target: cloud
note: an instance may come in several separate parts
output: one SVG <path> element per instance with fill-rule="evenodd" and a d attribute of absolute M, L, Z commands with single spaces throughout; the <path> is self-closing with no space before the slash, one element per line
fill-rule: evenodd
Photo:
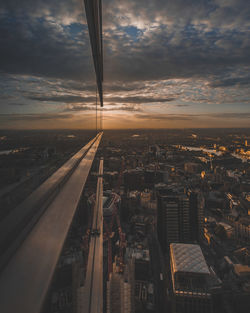
<path fill-rule="evenodd" d="M 27 103 L 23 103 L 19 102 L 17 103 L 9 102 L 8 105 L 18 106 L 22 106 L 27 105 Z"/>
<path fill-rule="evenodd" d="M 46 113 L 42 114 L 0 114 L 0 120 L 7 121 L 31 121 L 50 120 L 57 120 L 73 118 L 71 117 L 74 115 L 70 114 L 59 114 Z"/>
<path fill-rule="evenodd" d="M 121 104 L 113 103 L 101 109 L 102 112 L 120 111 L 135 112 L 143 112 L 142 108 L 137 105 L 132 104 L 126 105 L 128 104 Z M 66 107 L 63 112 L 71 112 L 96 111 L 96 106 L 94 105 L 90 106 L 86 106 L 81 104 L 71 104 Z M 99 107 L 98 106 L 98 115 L 100 111 Z"/>
<path fill-rule="evenodd" d="M 93 102 L 95 101 L 95 97 L 94 96 L 90 97 L 85 97 L 77 95 L 50 95 L 52 96 L 44 95 L 31 95 L 27 97 L 30 98 L 28 99 L 39 101 L 54 102 L 69 103 L 88 102 Z"/>
<path fill-rule="evenodd" d="M 35 20 L 25 16 L 21 17 L 12 16 L 8 15 L 1 18 L 0 33 L 0 71 L 7 73 L 22 74 L 56 78 L 71 79 L 81 81 L 87 80 L 94 81 L 92 61 L 88 44 L 88 35 L 86 26 L 77 25 L 68 28 L 79 27 L 79 31 L 73 36 L 73 29 L 69 29 L 57 23 L 48 21 L 42 18 Z"/>
<path fill-rule="evenodd" d="M 149 97 L 145 96 L 129 96 L 127 97 L 122 96 L 118 97 L 106 97 L 106 101 L 114 102 L 131 103 L 145 103 L 168 102 L 175 100 L 175 98 L 171 97 L 166 97 L 162 96 L 162 97 L 153 96 Z"/>
<path fill-rule="evenodd" d="M 41 101 L 51 102 L 72 103 L 77 103 L 81 102 L 84 103 L 95 102 L 96 99 L 95 96 L 82 96 L 69 94 L 55 95 L 38 95 L 30 94 L 32 95 L 27 95 L 27 98 L 32 100 Z M 154 96 L 152 95 L 151 97 L 145 96 L 125 96 L 122 95 L 118 96 L 107 96 L 105 97 L 105 101 L 112 104 L 113 102 L 124 103 L 152 103 L 161 102 L 159 103 L 170 102 L 176 99 L 173 97 L 160 97 Z"/>
<path fill-rule="evenodd" d="M 249 33 L 247 29 L 249 9 L 243 1 L 232 1 L 227 5 L 221 1 L 179 0 L 174 2 L 162 0 L 150 2 L 145 5 L 145 1 L 127 1 L 121 4 L 116 1 L 105 1 L 103 21 L 104 21 L 105 77 L 107 81 L 138 81 L 196 77 L 206 78 L 233 71 L 235 67 L 249 66 L 250 58 L 248 51 L 250 46 Z M 24 73 L 34 75 L 86 81 L 93 79 L 93 69 L 86 24 L 80 24 L 79 16 L 82 14 L 79 1 L 19 1 L 12 0 L 4 5 L 4 14 L 1 20 L 0 44 L 2 48 L 1 52 L 0 67 L 3 71 L 10 73 Z M 72 16 L 70 24 L 62 22 Z M 136 31 L 130 31 L 132 25 Z"/>
<path fill-rule="evenodd" d="M 10 0 L 6 1 L 1 1 L 1 10 L 2 14 L 11 13 L 12 15 L 21 16 L 25 15 L 31 18 L 35 19 L 44 18 L 49 21 L 56 19 L 59 24 L 68 25 L 74 22 L 82 22 L 85 18 L 83 10 L 82 2 L 78 0 L 52 0 L 54 1 L 46 0 L 39 0 L 35 1 L 29 0 L 22 0 L 21 2 L 17 0 Z"/>
<path fill-rule="evenodd" d="M 250 85 L 250 77 L 248 76 L 244 77 L 228 78 L 220 79 L 222 80 L 216 80 L 210 83 L 210 86 L 215 88 L 220 87 L 227 87 L 238 86 L 242 87 Z"/>
<path fill-rule="evenodd" d="M 150 106 L 153 120 L 171 119 L 186 121 L 206 117 L 212 119 L 219 119 L 211 115 L 196 116 L 176 114 L 177 110 L 189 113 L 197 111 L 206 113 L 213 110 L 232 114 L 236 105 L 243 111 L 250 101 L 249 82 L 250 58 L 250 7 L 245 0 L 157 0 L 153 1 L 131 0 L 124 1 L 107 0 L 103 1 L 104 56 L 104 89 L 105 111 L 134 112 L 149 119 L 151 114 L 145 112 Z M 87 114 L 92 110 L 95 99 L 96 86 L 88 33 L 81 1 L 77 0 L 36 0 L 10 0 L 0 2 L 0 87 L 3 92 L 1 99 L 1 112 L 9 112 L 14 109 L 29 114 L 29 108 L 36 112 L 40 110 L 42 115 L 51 104 L 66 114 L 66 110 L 72 113 L 83 111 Z M 232 115 L 227 117 L 236 120 Z M 238 115 L 239 121 L 244 118 Z"/>
<path fill-rule="evenodd" d="M 137 114 L 135 117 L 139 119 L 150 120 L 156 120 L 163 121 L 167 120 L 174 121 L 190 121 L 199 118 L 206 119 L 211 118 L 220 120 L 223 119 L 227 120 L 230 119 L 250 119 L 250 113 L 248 112 L 241 113 L 235 112 L 231 113 L 227 113 L 207 114 Z"/>
<path fill-rule="evenodd" d="M 162 121 L 166 121 L 168 120 L 173 121 L 177 121 L 190 120 L 197 115 L 174 114 L 137 114 L 135 117 L 139 119 L 148 120 L 156 121 L 154 120 Z"/>
<path fill-rule="evenodd" d="M 250 119 L 250 112 L 238 113 L 239 112 L 230 113 L 224 112 L 226 113 L 209 114 L 206 115 L 214 118 L 223 119 Z"/>

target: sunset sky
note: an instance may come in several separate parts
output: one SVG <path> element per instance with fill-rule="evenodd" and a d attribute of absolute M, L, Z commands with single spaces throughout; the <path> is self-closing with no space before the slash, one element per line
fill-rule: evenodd
<path fill-rule="evenodd" d="M 104 106 L 103 115 L 105 128 L 141 128 L 250 127 L 250 3 L 245 0 L 125 0 L 103 0 L 104 78 Z M 85 14 L 81 0 L 2 0 L 0 6 L 0 128 L 30 129 L 35 128 L 95 128 L 95 110 L 96 87 Z"/>

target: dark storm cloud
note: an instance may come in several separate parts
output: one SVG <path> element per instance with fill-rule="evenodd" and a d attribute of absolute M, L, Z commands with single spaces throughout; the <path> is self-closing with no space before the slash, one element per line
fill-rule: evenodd
<path fill-rule="evenodd" d="M 38 19 L 15 17 L 6 15 L 0 19 L 0 68 L 1 72 L 10 73 L 69 79 L 81 80 L 86 79 L 93 79 L 92 66 L 89 49 L 85 45 L 88 39 L 86 29 L 81 34 L 81 40 L 72 38 L 72 36 L 65 28 L 54 22 Z"/>
<path fill-rule="evenodd" d="M 84 97 L 76 95 L 57 95 L 53 96 L 41 95 L 35 96 L 30 96 L 26 97 L 32 100 L 41 101 L 42 101 L 67 103 L 71 103 L 86 102 L 91 102 L 95 101 L 95 97 L 94 96 L 90 97 Z"/>
<path fill-rule="evenodd" d="M 165 24 L 171 27 L 173 24 L 176 32 L 180 29 L 183 30 L 186 25 L 200 25 L 204 28 L 236 28 L 243 27 L 247 28 L 246 22 L 249 21 L 249 6 L 245 0 L 174 0 L 156 0 L 145 3 L 145 0 L 133 0 L 119 3 L 115 0 L 104 1 L 106 9 L 104 12 L 104 17 L 107 16 L 106 20 L 108 25 L 112 24 L 119 25 L 157 25 L 157 23 L 161 25 Z"/>
<path fill-rule="evenodd" d="M 241 86 L 241 87 L 250 85 L 250 77 L 248 76 L 246 77 L 230 78 L 226 78 L 221 80 L 217 80 L 213 82 L 210 83 L 210 86 L 213 87 L 228 87 L 237 86 Z"/>
<path fill-rule="evenodd" d="M 1 3 L 1 10 L 3 13 L 7 12 L 17 16 L 21 16 L 26 15 L 34 18 L 45 17 L 49 19 L 52 17 L 56 17 L 59 22 L 67 23 L 67 21 L 82 21 L 85 17 L 83 11 L 82 0 L 35 0 L 37 1 L 29 0 L 21 0 L 23 1 L 15 0 L 2 0 Z"/>
<path fill-rule="evenodd" d="M 28 99 L 40 101 L 58 102 L 67 103 L 75 103 L 84 102 L 82 103 L 94 102 L 96 98 L 93 96 L 87 97 L 75 95 L 54 95 L 50 96 L 44 95 L 31 95 L 26 97 L 28 98 Z M 113 97 L 107 96 L 106 98 L 106 102 L 110 102 L 137 103 L 141 103 L 168 102 L 175 100 L 175 98 L 171 97 L 158 97 L 132 96 L 127 97 L 121 96 Z"/>
<path fill-rule="evenodd" d="M 13 106 L 11 105 L 16 106 L 24 106 L 28 104 L 26 103 L 22 103 L 18 102 L 18 103 L 9 102 L 8 105 L 9 105 Z"/>
<path fill-rule="evenodd" d="M 116 33 L 116 28 L 108 36 L 106 47 L 107 52 L 107 76 L 117 80 L 122 72 L 124 79 L 144 80 L 146 76 L 149 79 L 199 77 L 207 78 L 232 71 L 236 67 L 249 65 L 249 34 L 246 27 L 249 16 L 249 5 L 244 1 L 222 1 L 186 1 L 182 0 L 172 1 L 152 1 L 146 5 L 144 0 L 122 2 L 120 11 L 124 10 L 124 18 L 112 9 L 116 2 L 112 1 L 108 12 L 113 18 L 116 25 L 122 24 L 126 26 L 131 24 L 142 28 L 145 35 L 132 43 L 129 38 L 120 34 L 113 39 Z M 127 12 L 129 17 L 125 16 Z"/>
<path fill-rule="evenodd" d="M 166 102 L 170 102 L 176 99 L 172 97 L 158 97 L 150 96 L 152 97 L 138 96 L 131 96 L 129 97 L 106 97 L 106 101 L 112 101 L 132 103 L 153 103 L 158 102 L 162 103 Z"/>
<path fill-rule="evenodd" d="M 242 103 L 249 103 L 249 92 L 246 88 L 249 84 L 250 56 L 250 5 L 244 0 L 156 0 L 152 1 L 138 0 L 119 1 L 115 0 L 103 0 L 104 58 L 104 73 L 105 111 L 121 111 L 135 113 L 140 120 L 163 120 L 190 121 L 201 118 L 218 119 L 241 119 L 248 118 L 246 114 L 231 113 L 220 115 L 164 114 L 167 107 L 170 112 L 195 112 L 197 105 L 204 106 L 199 112 L 214 112 L 213 104 L 220 105 L 216 107 L 217 111 L 227 111 L 226 106 L 233 103 L 239 104 L 239 112 L 246 110 Z M 82 0 L 5 0 L 0 3 L 0 89 L 5 90 L 1 102 L 3 113 L 11 113 L 14 108 L 27 102 L 27 108 L 23 105 L 23 112 L 27 112 L 36 105 L 36 111 L 46 112 L 53 102 L 56 109 L 64 112 L 59 119 L 70 119 L 76 112 L 93 110 L 96 92 L 95 79 L 88 33 L 82 7 Z M 25 120 L 53 119 L 54 115 L 27 115 Z M 142 104 L 156 103 L 151 108 L 152 114 L 146 113 L 150 107 Z M 17 114 L 13 119 L 22 119 Z M 5 105 L 12 103 L 13 107 Z"/>
<path fill-rule="evenodd" d="M 90 83 L 86 83 L 84 79 L 84 81 L 68 80 L 61 80 L 58 85 L 59 88 L 62 88 L 66 90 L 84 91 L 87 91 L 96 92 L 96 86 L 95 82 Z"/>
<path fill-rule="evenodd" d="M 176 35 L 180 37 L 176 42 L 174 38 L 175 34 L 168 35 L 167 27 L 163 27 L 158 33 L 152 32 L 149 37 L 142 38 L 139 43 L 133 43 L 131 49 L 126 50 L 126 47 L 122 47 L 122 42 L 120 42 L 120 50 L 117 52 L 106 53 L 107 66 L 106 73 L 107 77 L 112 80 L 119 79 L 122 74 L 124 80 L 143 80 L 148 79 L 155 80 L 160 79 L 183 78 L 191 78 L 189 77 L 209 79 L 211 77 L 223 74 L 225 75 L 233 71 L 237 68 L 248 66 L 250 62 L 250 58 L 249 54 L 250 44 L 245 42 L 246 48 L 238 48 L 244 43 L 239 41 L 239 37 L 235 33 L 230 39 L 232 47 L 229 49 L 217 46 L 216 42 L 222 35 L 216 33 L 212 35 L 204 33 L 202 38 L 198 30 L 194 30 L 190 35 L 188 30 Z M 231 34 L 227 34 L 224 36 L 231 36 Z"/>
<path fill-rule="evenodd" d="M 249 16 L 249 6 L 246 1 L 238 0 L 225 1 L 221 0 L 208 1 L 202 0 L 178 0 L 174 1 L 158 0 L 147 2 L 141 0 L 121 2 L 106 0 L 104 4 L 104 20 L 105 74 L 106 80 L 134 81 L 155 80 L 173 78 L 200 77 L 207 78 L 227 73 L 233 71 L 235 67 L 248 66 L 250 61 L 249 51 L 250 47 L 249 34 L 246 29 Z M 81 0 L 69 1 L 24 1 L 10 0 L 3 3 L 0 34 L 0 69 L 5 72 L 12 73 L 29 74 L 75 80 L 86 80 L 92 77 L 92 61 L 89 54 L 89 45 L 87 31 L 83 32 L 73 40 L 65 25 L 72 19 L 71 23 L 80 21 L 81 11 Z M 126 31 L 126 27 L 130 24 L 142 29 L 141 36 L 135 40 Z"/>

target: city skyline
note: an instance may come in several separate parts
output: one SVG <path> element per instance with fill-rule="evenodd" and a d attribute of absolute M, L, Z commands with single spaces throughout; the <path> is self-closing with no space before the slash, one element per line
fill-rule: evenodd
<path fill-rule="evenodd" d="M 250 307 L 250 94 L 249 55 L 250 7 L 242 0 L 157 0 L 153 1 L 131 0 L 123 2 L 112 0 L 22 0 L 8 0 L 0 5 L 0 155 L 0 313 L 165 313 L 245 313 Z"/>
<path fill-rule="evenodd" d="M 225 1 L 221 0 L 209 1 L 154 1 L 149 4 L 139 1 L 128 1 L 121 3 L 111 0 L 103 1 L 104 79 L 104 95 L 103 124 L 105 129 L 124 128 L 211 128 L 249 127 L 250 116 L 249 103 L 250 96 L 249 89 L 249 7 L 245 1 Z M 96 98 L 95 81 L 85 14 L 80 0 L 62 1 L 38 1 L 34 3 L 28 0 L 20 2 L 13 0 L 0 5 L 0 42 L 1 46 L 0 59 L 0 84 L 2 92 L 0 103 L 0 128 L 18 129 L 95 128 L 95 104 Z"/>

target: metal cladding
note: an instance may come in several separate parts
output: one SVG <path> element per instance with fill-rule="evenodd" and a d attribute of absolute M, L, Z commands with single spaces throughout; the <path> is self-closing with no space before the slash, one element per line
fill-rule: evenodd
<path fill-rule="evenodd" d="M 93 218 L 91 230 L 91 235 L 89 245 L 89 250 L 86 277 L 84 286 L 78 290 L 77 299 L 77 313 L 99 313 L 103 312 L 103 177 L 103 159 L 101 159 L 99 166 L 99 171 L 96 194 L 96 200 L 93 214 Z"/>
<path fill-rule="evenodd" d="M 33 227 L 51 202 L 60 190 L 63 185 L 71 175 L 84 157 L 95 140 L 93 139 L 79 151 L 33 192 L 19 205 L 14 209 L 10 213 L 4 220 L 0 222 L 0 248 L 1 252 L 0 261 L 0 270 L 5 265 Z"/>
<path fill-rule="evenodd" d="M 103 79 L 103 55 L 102 32 L 102 0 L 84 0 L 87 20 L 92 51 L 92 53 L 96 75 L 98 89 L 101 106 L 103 108 L 103 89 L 102 85 Z"/>
<path fill-rule="evenodd" d="M 65 183 L 61 185 L 58 192 L 48 206 L 40 218 L 33 227 L 14 255 L 10 260 L 1 273 L 0 278 L 0 293 L 1 313 L 37 313 L 41 312 L 54 273 L 69 230 L 80 200 L 82 192 L 84 187 L 103 133 L 99 133 L 91 144 L 78 165 Z M 63 172 L 67 172 L 65 167 L 63 167 Z M 78 153 L 74 156 L 78 158 Z"/>
<path fill-rule="evenodd" d="M 207 265 L 201 250 L 200 246 L 195 244 L 191 244 L 172 243 L 170 246 L 171 255 L 174 273 L 180 272 L 185 273 L 200 274 L 204 274 L 208 275 L 210 273 Z"/>

